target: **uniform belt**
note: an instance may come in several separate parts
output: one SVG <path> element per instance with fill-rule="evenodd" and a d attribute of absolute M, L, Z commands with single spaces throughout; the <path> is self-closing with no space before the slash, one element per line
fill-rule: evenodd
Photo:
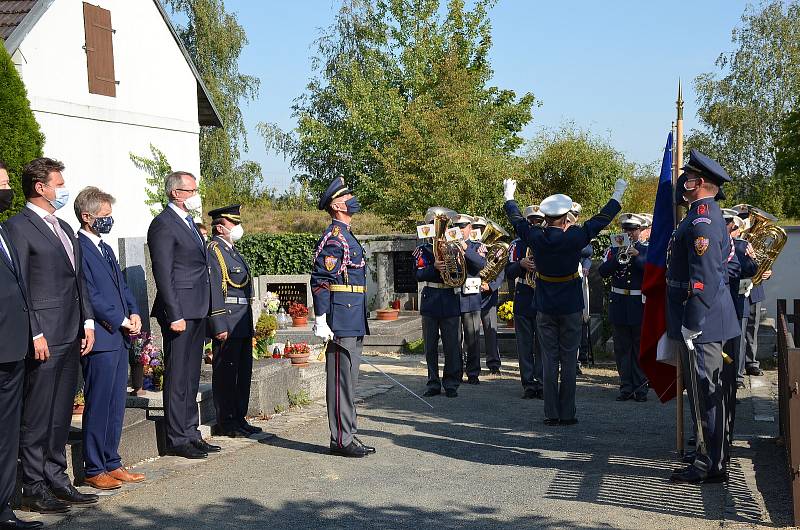
<path fill-rule="evenodd" d="M 251 299 L 247 298 L 231 297 L 225 297 L 224 303 L 226 304 L 249 305 L 251 300 Z"/>
<path fill-rule="evenodd" d="M 675 280 L 666 279 L 666 283 L 669 287 L 683 289 L 688 289 L 689 287 L 689 283 L 687 282 L 673 281 Z"/>
<path fill-rule="evenodd" d="M 611 287 L 611 292 L 616 294 L 636 296 L 641 296 L 641 290 L 637 290 L 625 289 L 615 287 Z"/>
<path fill-rule="evenodd" d="M 545 282 L 552 283 L 562 283 L 570 281 L 574 279 L 580 278 L 580 273 L 576 271 L 576 272 L 570 275 L 564 276 L 549 276 L 541 274 L 537 272 L 535 277 Z"/>
<path fill-rule="evenodd" d="M 356 285 L 338 284 L 333 284 L 328 286 L 331 292 L 344 292 L 363 293 L 366 291 L 365 286 Z"/>
<path fill-rule="evenodd" d="M 450 286 L 447 285 L 443 283 L 433 282 L 423 282 L 423 287 L 428 287 L 436 289 L 454 289 L 454 287 Z"/>

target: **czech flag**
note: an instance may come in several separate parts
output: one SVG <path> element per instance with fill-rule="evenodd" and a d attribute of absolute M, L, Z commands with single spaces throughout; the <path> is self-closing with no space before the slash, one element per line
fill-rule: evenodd
<path fill-rule="evenodd" d="M 639 358 L 641 367 L 662 403 L 669 401 L 676 396 L 676 371 L 670 350 L 668 346 L 666 331 L 666 266 L 668 245 L 674 229 L 674 194 L 672 182 L 672 132 L 668 137 L 664 153 L 653 215 L 653 221 L 646 259 L 642 290 L 645 300 L 641 333 Z"/>

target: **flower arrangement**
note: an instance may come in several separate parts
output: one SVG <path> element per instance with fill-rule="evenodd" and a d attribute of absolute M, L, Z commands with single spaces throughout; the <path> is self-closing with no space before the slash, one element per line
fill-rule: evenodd
<path fill-rule="evenodd" d="M 277 333 L 278 325 L 277 318 L 274 314 L 268 313 L 262 313 L 257 322 L 255 328 L 255 333 L 253 339 L 253 358 L 256 359 L 267 357 L 271 355 L 269 346 L 273 344 Z"/>
<path fill-rule="evenodd" d="M 305 355 L 306 356 L 310 355 L 311 351 L 310 346 L 304 342 L 292 344 L 286 346 L 284 350 L 284 357 L 289 357 L 293 355 L 301 356 Z"/>
<path fill-rule="evenodd" d="M 267 311 L 268 313 L 273 314 L 277 313 L 280 306 L 280 301 L 279 297 L 276 293 L 268 291 L 263 299 L 263 306 Z"/>
<path fill-rule="evenodd" d="M 498 307 L 497 314 L 499 318 L 507 322 L 511 321 L 514 317 L 513 308 L 513 301 L 506 301 Z"/>
<path fill-rule="evenodd" d="M 293 318 L 304 318 L 308 316 L 309 311 L 307 307 L 303 304 L 298 302 L 291 302 L 288 311 L 289 315 Z"/>
<path fill-rule="evenodd" d="M 153 390 L 158 391 L 162 389 L 164 372 L 164 365 L 161 350 L 155 347 L 153 343 L 152 337 L 149 332 L 141 332 L 140 334 L 132 336 L 131 357 L 133 362 L 142 366 L 144 375 L 143 386 L 144 390 Z"/>

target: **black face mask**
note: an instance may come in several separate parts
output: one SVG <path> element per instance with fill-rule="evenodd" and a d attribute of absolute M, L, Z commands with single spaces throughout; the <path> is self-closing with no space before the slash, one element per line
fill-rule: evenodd
<path fill-rule="evenodd" d="M 10 208 L 13 202 L 14 196 L 14 189 L 2 189 L 0 192 L 0 212 L 4 212 Z"/>

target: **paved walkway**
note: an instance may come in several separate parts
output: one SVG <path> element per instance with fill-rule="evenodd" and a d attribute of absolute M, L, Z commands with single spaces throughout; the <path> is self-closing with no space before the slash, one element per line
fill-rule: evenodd
<path fill-rule="evenodd" d="M 542 401 L 520 399 L 521 388 L 512 371 L 500 379 L 485 378 L 480 386 L 461 385 L 459 399 L 431 398 L 434 411 L 388 382 L 370 366 L 364 366 L 361 383 L 360 436 L 377 447 L 377 454 L 358 461 L 327 456 L 328 433 L 323 402 L 281 415 L 261 424 L 268 433 L 260 440 L 217 440 L 225 451 L 203 462 L 193 462 L 167 457 L 136 466 L 149 475 L 149 481 L 105 497 L 97 507 L 78 511 L 63 520 L 43 519 L 66 529 L 163 528 L 167 529 L 270 528 L 632 528 L 780 527 L 791 519 L 781 451 L 775 446 L 774 387 L 769 377 L 757 378 L 745 394 L 737 419 L 738 439 L 735 450 L 730 485 L 671 485 L 667 479 L 674 466 L 674 405 L 661 405 L 652 398 L 648 403 L 616 402 L 615 372 L 600 368 L 588 370 L 579 380 L 578 405 L 580 424 L 570 427 L 544 427 Z M 415 390 L 424 388 L 424 369 L 419 358 L 370 357 L 372 361 Z"/>

